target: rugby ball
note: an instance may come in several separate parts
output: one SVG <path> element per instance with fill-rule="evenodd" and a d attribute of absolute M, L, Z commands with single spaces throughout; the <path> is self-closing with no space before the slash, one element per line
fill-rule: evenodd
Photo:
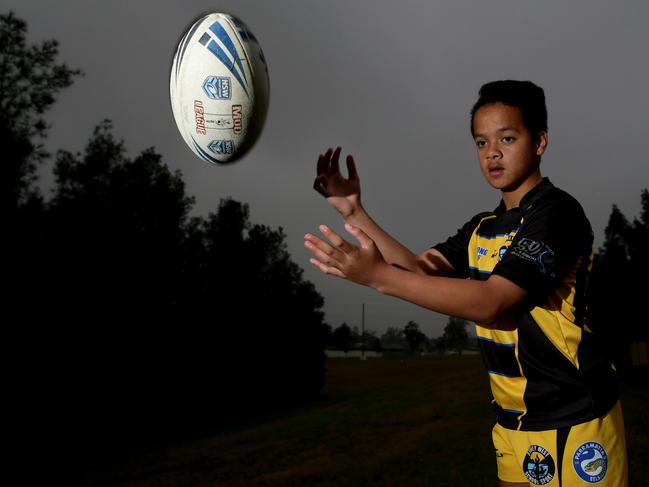
<path fill-rule="evenodd" d="M 194 22 L 182 37 L 173 58 L 170 77 L 170 100 L 175 122 L 185 142 L 198 157 L 212 164 L 225 164 L 233 162 L 243 156 L 252 146 L 262 131 L 269 104 L 269 76 L 263 52 L 256 38 L 243 22 L 233 15 L 222 13 L 211 13 Z"/>

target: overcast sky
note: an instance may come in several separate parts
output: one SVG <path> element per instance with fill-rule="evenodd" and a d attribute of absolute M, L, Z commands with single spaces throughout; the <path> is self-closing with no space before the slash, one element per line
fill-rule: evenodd
<path fill-rule="evenodd" d="M 649 2 L 596 0 L 527 2 L 497 0 L 412 1 L 238 0 L 234 1 L 88 0 L 2 0 L 2 13 L 12 10 L 28 22 L 30 42 L 53 38 L 60 42 L 60 60 L 87 73 L 62 94 L 51 113 L 50 149 L 82 150 L 96 124 L 106 117 L 112 119 L 116 137 L 123 138 L 131 156 L 153 145 L 172 169 L 181 169 L 189 194 L 196 196 L 196 215 L 216 210 L 219 200 L 229 196 L 250 205 L 251 221 L 285 229 L 289 251 L 326 300 L 326 320 L 335 327 L 344 322 L 360 327 L 362 302 L 366 304 L 366 327 L 381 333 L 389 326 L 402 326 L 414 319 L 430 337 L 440 335 L 447 318 L 336 278 L 324 276 L 308 263 L 309 253 L 303 246 L 303 235 L 324 222 L 345 234 L 336 212 L 312 188 L 317 156 L 329 146 L 342 145 L 344 153 L 354 153 L 361 179 L 364 205 L 380 224 L 416 253 L 445 238 L 477 212 L 495 208 L 500 196 L 482 179 L 469 131 L 468 113 L 482 83 L 496 79 L 531 79 L 545 89 L 549 114 L 549 148 L 542 162 L 543 174 L 580 200 L 591 220 L 599 246 L 612 205 L 616 203 L 629 218 L 639 214 L 641 189 L 649 186 L 649 62 Z M 250 154 L 233 166 L 215 167 L 200 160 L 185 145 L 174 124 L 168 97 L 169 68 L 176 44 L 187 25 L 202 12 L 231 12 L 244 20 L 263 46 L 271 81 L 271 104 L 264 133 Z M 51 165 L 43 168 L 42 183 L 47 196 L 51 183 Z"/>

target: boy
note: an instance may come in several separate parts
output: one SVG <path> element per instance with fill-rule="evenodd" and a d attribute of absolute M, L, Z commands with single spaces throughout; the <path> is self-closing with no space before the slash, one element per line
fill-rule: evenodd
<path fill-rule="evenodd" d="M 540 162 L 548 141 L 544 90 L 529 81 L 506 80 L 484 84 L 471 113 L 471 128 L 482 172 L 489 185 L 501 191 L 501 202 L 495 211 L 477 214 L 451 238 L 416 256 L 379 227 L 364 210 L 360 200 L 360 183 L 352 156 L 347 156 L 348 180 L 342 177 L 339 168 L 340 147 L 319 157 L 314 187 L 344 217 L 346 230 L 358 240 L 360 246 L 352 245 L 323 225 L 319 227 L 330 243 L 310 234 L 305 235 L 305 245 L 315 256 L 309 261 L 325 273 L 344 278 L 441 313 L 475 321 L 481 352 L 489 375 L 497 421 L 492 433 L 501 487 L 529 485 L 569 486 L 594 484 L 619 487 L 627 485 L 626 450 L 621 410 L 618 399 L 614 372 L 584 319 L 586 281 L 592 264 L 592 229 L 579 203 L 540 175 Z"/>

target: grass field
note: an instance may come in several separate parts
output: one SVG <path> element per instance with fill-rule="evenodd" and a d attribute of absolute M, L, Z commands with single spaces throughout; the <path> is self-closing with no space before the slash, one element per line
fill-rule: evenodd
<path fill-rule="evenodd" d="M 479 356 L 447 356 L 360 360 L 329 360 L 326 384 L 321 399 L 287 412 L 274 414 L 247 424 L 237 424 L 201 438 L 188 439 L 131 454 L 126 458 L 99 463 L 87 472 L 83 485 L 148 486 L 402 486 L 497 486 L 496 471 L 490 433 L 493 422 L 488 381 Z M 649 452 L 645 443 L 649 435 L 649 390 L 628 384 L 623 386 L 623 399 L 629 451 L 631 486 L 647 485 L 649 477 Z"/>

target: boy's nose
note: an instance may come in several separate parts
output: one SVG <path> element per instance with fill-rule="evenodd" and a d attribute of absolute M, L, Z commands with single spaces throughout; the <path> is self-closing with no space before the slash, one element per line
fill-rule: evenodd
<path fill-rule="evenodd" d="M 499 150 L 495 149 L 491 149 L 487 154 L 487 160 L 498 160 L 502 157 L 502 153 Z"/>

